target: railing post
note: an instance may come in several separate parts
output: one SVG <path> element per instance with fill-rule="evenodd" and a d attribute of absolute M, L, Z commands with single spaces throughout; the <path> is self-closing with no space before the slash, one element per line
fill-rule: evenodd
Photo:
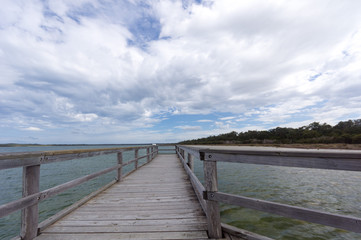
<path fill-rule="evenodd" d="M 188 153 L 187 156 L 188 154 L 188 161 L 187 165 L 188 165 L 192 172 L 194 172 L 194 165 L 193 158 L 192 154 Z"/>
<path fill-rule="evenodd" d="M 135 167 L 134 165 L 135 169 L 138 169 L 138 163 L 139 149 L 135 149 Z"/>
<path fill-rule="evenodd" d="M 38 203 L 33 205 L 22 210 L 21 227 L 21 239 L 28 240 L 32 239 L 36 237 L 38 233 L 38 221 L 39 217 L 38 208 Z M 40 170 L 40 165 L 31 166 L 23 167 L 23 191 L 22 195 L 25 197 L 39 192 Z"/>
<path fill-rule="evenodd" d="M 151 161 L 150 160 L 150 155 L 149 157 L 150 150 L 149 152 L 149 147 L 147 147 L 147 162 Z"/>
<path fill-rule="evenodd" d="M 122 180 L 122 165 L 123 159 L 122 152 L 118 152 L 117 154 L 117 158 L 119 167 L 117 173 L 117 180 L 118 182 Z"/>
<path fill-rule="evenodd" d="M 207 210 L 206 214 L 207 216 L 208 234 L 210 238 L 222 238 L 222 234 L 220 216 L 219 205 L 217 201 L 213 201 L 206 198 L 206 208 Z M 215 161 L 204 160 L 204 154 L 201 153 L 200 159 L 203 160 L 204 175 L 205 189 L 206 192 L 218 192 L 217 169 L 217 162 Z"/>

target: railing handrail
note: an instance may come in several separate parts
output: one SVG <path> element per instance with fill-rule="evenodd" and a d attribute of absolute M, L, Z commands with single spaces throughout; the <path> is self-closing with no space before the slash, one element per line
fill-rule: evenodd
<path fill-rule="evenodd" d="M 38 234 L 38 203 L 50 197 L 95 178 L 113 171 L 118 170 L 117 175 L 117 181 L 119 181 L 139 168 L 152 160 L 158 153 L 158 146 L 154 145 L 149 146 L 114 148 L 92 149 L 82 149 L 38 152 L 4 153 L 0 153 L 0 170 L 10 168 L 23 167 L 23 197 L 0 206 L 0 217 L 4 217 L 18 210 L 22 210 L 22 226 L 21 235 L 22 239 L 33 239 Z M 39 192 L 40 178 L 40 166 L 43 164 L 102 155 L 117 153 L 117 165 L 99 171 L 70 181 Z M 135 157 L 124 164 L 122 153 L 126 151 L 134 151 Z M 123 176 L 122 175 L 122 167 L 129 165 L 134 162 L 135 169 Z M 138 167 L 138 159 L 147 158 L 147 161 L 142 165 Z M 146 154 L 142 156 L 138 155 L 140 149 L 147 149 Z"/>
<path fill-rule="evenodd" d="M 252 149 L 248 148 L 244 150 L 226 150 L 196 147 L 181 146 L 181 148 L 204 161 L 229 162 L 247 163 L 252 164 L 294 167 L 312 168 L 321 169 L 343 170 L 352 171 L 361 171 L 361 150 L 336 150 L 292 149 L 260 148 L 260 150 Z"/>
<path fill-rule="evenodd" d="M 215 186 L 215 190 L 206 189 L 203 193 L 203 198 L 206 202 L 207 208 L 205 211 L 208 221 L 208 231 L 212 232 L 214 228 L 219 228 L 222 223 L 215 221 L 211 221 L 214 216 L 209 216 L 210 207 L 214 207 L 218 208 L 218 202 L 236 205 L 276 214 L 283 216 L 321 224 L 360 233 L 361 231 L 361 218 L 328 213 L 320 211 L 283 204 L 276 203 L 242 196 L 219 192 L 217 188 L 217 169 L 216 165 L 217 161 L 228 162 L 294 167 L 300 167 L 339 170 L 361 171 L 361 151 L 328 150 L 279 149 L 261 148 L 259 152 L 255 149 L 231 150 L 217 149 L 213 149 L 205 147 L 197 147 L 181 146 L 177 145 L 176 150 L 178 155 L 184 164 L 188 174 L 189 170 L 187 164 L 185 164 L 186 154 L 188 154 L 188 162 L 191 155 L 203 161 L 204 167 L 204 180 L 207 185 Z M 216 231 L 212 237 L 221 237 Z M 217 217 L 221 214 L 217 210 Z M 195 191 L 202 188 L 198 186 Z M 213 205 L 209 204 L 213 201 Z"/>
<path fill-rule="evenodd" d="M 96 156 L 128 151 L 138 149 L 145 149 L 154 146 L 150 145 L 149 146 L 131 147 L 109 148 L 83 149 L 62 150 L 52 151 L 45 151 L 23 152 L 14 152 L 0 153 L 0 170 L 4 169 L 35 165 L 52 163 L 55 162 L 71 160 L 76 159 Z"/>

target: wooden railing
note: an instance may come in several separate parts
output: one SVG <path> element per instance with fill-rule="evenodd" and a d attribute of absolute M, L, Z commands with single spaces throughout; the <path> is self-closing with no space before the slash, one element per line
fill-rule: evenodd
<path fill-rule="evenodd" d="M 326 169 L 354 171 L 361 171 L 361 155 L 360 151 L 336 151 L 314 150 L 285 150 L 269 149 L 263 148 L 259 150 L 219 150 L 215 149 L 190 147 L 177 145 L 176 150 L 179 157 L 182 161 L 204 211 L 207 215 L 208 233 L 211 238 L 222 238 L 222 225 L 220 220 L 219 203 L 223 203 L 230 204 L 288 217 L 338 228 L 354 232 L 361 233 L 361 218 L 349 216 L 327 213 L 321 211 L 309 209 L 252 198 L 220 192 L 218 191 L 217 170 L 217 162 L 229 162 L 294 167 Z M 204 177 L 205 186 L 203 186 L 193 172 L 193 162 L 195 157 L 203 161 Z"/>
<path fill-rule="evenodd" d="M 62 212 L 55 217 L 53 217 L 39 224 L 38 203 L 48 198 L 58 194 L 68 189 L 79 185 L 90 180 L 113 171 L 117 171 L 117 179 L 105 186 L 105 188 L 116 182 L 120 181 L 127 176 L 152 160 L 158 153 L 158 146 L 151 146 L 119 148 L 89 149 L 57 151 L 34 152 L 16 153 L 0 153 L 0 170 L 10 168 L 23 167 L 23 195 L 20 199 L 4 204 L 0 206 L 0 218 L 6 216 L 15 211 L 22 210 L 21 219 L 21 231 L 20 235 L 21 239 L 32 239 L 38 235 L 38 230 L 50 225 L 67 212 Z M 103 155 L 106 154 L 117 154 L 117 163 L 115 166 L 87 175 L 40 192 L 39 188 L 40 182 L 40 165 L 56 162 Z M 134 151 L 134 159 L 128 161 L 123 163 L 123 151 Z M 122 173 L 122 168 L 134 162 L 134 169 L 123 176 Z M 146 155 L 139 156 L 139 149 L 146 149 Z M 139 160 L 145 158 L 148 160 L 142 165 L 138 166 Z"/>

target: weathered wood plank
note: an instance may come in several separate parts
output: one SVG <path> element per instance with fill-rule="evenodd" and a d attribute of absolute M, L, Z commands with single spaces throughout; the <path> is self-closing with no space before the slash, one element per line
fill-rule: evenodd
<path fill-rule="evenodd" d="M 111 226 L 53 226 L 46 229 L 43 233 L 77 233 L 75 234 L 84 233 L 132 233 L 156 232 L 164 232 L 187 231 L 199 231 L 207 229 L 206 223 L 202 224 L 187 224 L 182 225 L 176 224 L 152 225 L 142 225 L 140 228 L 139 225 L 127 225 L 129 226 L 119 225 L 121 226 L 115 224 Z"/>
<path fill-rule="evenodd" d="M 130 211 L 135 210 L 141 210 L 156 209 L 159 205 L 159 203 L 151 203 L 123 204 L 115 204 L 102 203 L 98 204 L 94 204 L 93 203 L 91 207 L 85 206 L 83 208 L 84 212 L 88 209 L 108 211 L 111 211 L 124 210 L 124 207 L 127 207 Z M 199 208 L 198 202 L 194 201 L 190 202 L 186 202 L 178 203 L 170 202 L 166 203 L 162 203 L 162 209 L 182 209 L 182 208 L 198 210 Z"/>
<path fill-rule="evenodd" d="M 117 158 L 118 166 L 119 166 L 117 170 L 117 180 L 118 182 L 122 180 L 122 171 L 123 161 L 123 157 L 122 152 L 118 152 L 120 153 L 117 153 Z"/>
<path fill-rule="evenodd" d="M 39 216 L 38 215 L 38 204 L 36 204 L 29 206 L 22 210 L 22 217 L 21 219 L 22 223 L 21 228 L 21 232 L 20 236 L 25 240 L 30 240 L 37 236 L 38 220 Z M 26 197 L 30 195 L 35 194 L 39 192 L 40 176 L 40 164 L 35 166 L 29 166 L 23 168 L 23 197 Z"/>
<path fill-rule="evenodd" d="M 45 234 L 47 233 L 42 234 L 35 239 L 40 240 L 49 240 L 47 239 L 56 240 L 101 240 L 99 239 L 106 240 L 120 240 L 125 239 L 130 240 L 128 239 L 137 240 L 151 240 L 155 239 L 159 240 L 166 239 L 170 240 L 173 239 L 184 239 L 203 240 L 208 239 L 207 233 L 204 231 L 192 231 L 190 232 L 165 232 L 143 233 L 107 233 L 99 234 L 101 233 L 95 234 L 76 234 L 76 237 L 72 234 Z"/>
<path fill-rule="evenodd" d="M 220 153 L 204 153 L 207 156 L 206 160 L 210 160 L 210 159 L 218 161 L 231 162 L 244 163 L 266 165 L 280 166 L 291 167 L 314 168 L 323 169 L 340 170 L 355 171 L 361 171 L 361 159 L 347 159 L 345 158 L 341 159 L 333 158 L 311 157 L 281 156 L 267 156 L 245 155 L 224 154 Z"/>
<path fill-rule="evenodd" d="M 141 220 L 162 219 L 178 219 L 189 218 L 200 217 L 204 216 L 203 212 L 198 212 L 186 213 L 181 215 L 176 213 L 161 213 L 153 214 L 151 215 L 146 213 L 142 214 L 138 214 L 136 213 L 127 215 L 117 214 L 116 213 L 112 214 L 111 213 L 107 214 L 100 212 L 96 213 L 78 213 L 75 215 L 69 215 L 64 218 L 64 220 L 88 220 L 86 221 L 93 220 L 130 220 L 134 219 Z"/>
<path fill-rule="evenodd" d="M 77 211 L 78 215 L 87 215 L 99 212 L 100 210 L 104 215 L 108 215 L 118 214 L 127 216 L 128 215 L 133 215 L 138 214 L 142 215 L 159 214 L 176 214 L 199 213 L 202 215 L 204 215 L 202 210 L 198 208 L 199 209 L 190 209 L 186 208 L 182 209 L 178 208 L 179 209 L 161 209 L 163 208 L 149 209 L 144 210 L 138 209 L 140 210 L 134 209 L 124 209 L 118 210 L 114 209 L 113 211 L 105 210 L 107 209 L 103 210 L 98 209 L 92 210 L 90 208 L 86 209 L 80 209 Z"/>
<path fill-rule="evenodd" d="M 206 216 L 207 214 L 208 231 L 209 237 L 214 238 L 221 238 L 222 234 L 220 216 L 219 206 L 218 202 L 206 200 L 206 211 L 207 209 Z M 205 190 L 208 191 L 213 191 L 217 192 L 218 190 L 217 171 L 217 163 L 213 161 L 204 161 L 204 168 Z"/>
<path fill-rule="evenodd" d="M 115 225 L 120 226 L 131 226 L 129 225 L 138 226 L 152 226 L 157 225 L 155 226 L 161 225 L 159 226 L 166 225 L 179 225 L 198 224 L 198 223 L 202 224 L 206 224 L 206 221 L 204 217 L 203 217 L 198 218 L 177 219 L 173 219 L 143 220 L 129 220 L 107 221 L 103 221 L 95 220 L 89 221 L 63 220 L 58 222 L 53 226 L 111 226 Z"/>
<path fill-rule="evenodd" d="M 145 147 L 136 147 L 114 148 L 92 149 L 78 149 L 70 150 L 52 151 L 32 152 L 8 153 L 0 153 L 0 170 L 3 169 L 19 167 L 37 165 L 44 164 L 61 161 L 97 156 L 101 155 L 112 154 L 120 152 L 129 151 L 136 149 L 145 149 L 148 147 L 144 146 Z"/>

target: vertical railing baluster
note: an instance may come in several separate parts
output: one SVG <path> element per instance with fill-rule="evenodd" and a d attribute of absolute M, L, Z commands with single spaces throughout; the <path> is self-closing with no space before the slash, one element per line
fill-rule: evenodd
<path fill-rule="evenodd" d="M 122 171 L 123 157 L 122 152 L 118 152 L 117 154 L 117 158 L 119 167 L 117 173 L 117 180 L 118 182 L 122 180 Z"/>
<path fill-rule="evenodd" d="M 35 238 L 38 233 L 38 221 L 39 217 L 38 208 L 38 203 L 33 205 L 22 210 L 21 225 L 21 238 L 25 240 L 29 240 Z M 39 192 L 40 172 L 40 165 L 33 166 L 29 166 L 23 167 L 23 197 L 25 197 Z"/>
<path fill-rule="evenodd" d="M 206 199 L 207 219 L 208 230 L 208 234 L 210 238 L 222 238 L 222 234 L 220 216 L 219 205 L 217 201 L 213 201 L 209 199 Z M 204 153 L 200 155 L 200 159 L 203 160 L 204 175 L 205 189 L 206 193 L 209 192 L 212 194 L 212 192 L 218 192 L 217 169 L 217 161 L 204 160 Z"/>

